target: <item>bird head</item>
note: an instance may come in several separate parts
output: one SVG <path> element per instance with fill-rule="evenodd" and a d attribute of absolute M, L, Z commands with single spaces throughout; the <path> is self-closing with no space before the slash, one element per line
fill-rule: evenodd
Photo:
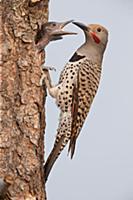
<path fill-rule="evenodd" d="M 72 32 L 71 32 L 63 30 L 64 27 L 72 22 L 73 22 L 73 20 L 69 20 L 69 21 L 59 23 L 55 22 L 51 22 L 51 24 L 50 24 L 48 29 L 46 29 L 52 33 L 50 33 L 52 40 L 55 40 L 62 39 L 62 36 L 67 35 L 74 35 L 78 33 Z"/>
<path fill-rule="evenodd" d="M 45 24 L 44 24 L 42 28 L 46 35 L 47 33 L 48 37 L 49 35 L 50 41 L 62 39 L 62 36 L 67 35 L 74 35 L 78 33 L 76 33 L 63 30 L 65 26 L 72 22 L 74 20 L 68 20 L 70 21 L 62 22 L 49 22 Z"/>
<path fill-rule="evenodd" d="M 36 46 L 40 52 L 47 46 L 50 41 L 52 41 L 59 40 L 63 38 L 62 36 L 67 35 L 73 35 L 77 34 L 77 33 L 66 31 L 62 29 L 68 24 L 72 22 L 74 20 L 68 20 L 70 21 L 62 22 L 50 22 L 42 24 L 39 28 L 39 25 L 38 28 L 37 32 L 35 36 L 35 42 Z"/>
<path fill-rule="evenodd" d="M 84 32 L 86 37 L 86 41 L 88 41 L 92 43 L 94 47 L 95 46 L 99 48 L 104 51 L 106 47 L 108 39 L 108 32 L 106 28 L 98 24 L 95 24 L 85 25 L 82 23 L 77 22 L 73 22 L 73 24 L 74 24 L 81 28 Z"/>

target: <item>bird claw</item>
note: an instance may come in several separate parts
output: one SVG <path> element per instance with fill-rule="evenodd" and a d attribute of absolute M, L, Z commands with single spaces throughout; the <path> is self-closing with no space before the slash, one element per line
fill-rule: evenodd
<path fill-rule="evenodd" d="M 57 70 L 53 67 L 42 66 L 41 71 L 42 69 L 42 75 L 40 79 L 40 86 L 43 86 L 44 84 L 44 80 L 48 79 L 49 75 L 49 70 L 54 70 L 55 71 Z"/>
<path fill-rule="evenodd" d="M 44 85 L 44 81 L 47 77 L 48 76 L 44 73 L 43 73 L 40 79 L 40 86 L 43 86 Z"/>
<path fill-rule="evenodd" d="M 56 71 L 56 68 L 52 67 L 42 66 L 42 71 L 47 71 L 51 70 L 52 71 Z"/>
<path fill-rule="evenodd" d="M 42 71 L 42 75 L 40 79 L 40 86 L 43 86 L 44 85 L 44 81 L 47 79 L 49 79 L 49 70 L 54 70 L 55 71 L 57 70 L 53 67 L 50 67 L 42 66 L 41 71 Z"/>

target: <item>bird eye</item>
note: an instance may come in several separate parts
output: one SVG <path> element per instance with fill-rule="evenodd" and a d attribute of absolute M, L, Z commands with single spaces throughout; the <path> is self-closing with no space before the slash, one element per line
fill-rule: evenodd
<path fill-rule="evenodd" d="M 101 28 L 100 27 L 96 29 L 98 30 L 96 31 L 101 32 Z"/>
<path fill-rule="evenodd" d="M 54 26 L 56 26 L 56 23 L 51 24 Z"/>

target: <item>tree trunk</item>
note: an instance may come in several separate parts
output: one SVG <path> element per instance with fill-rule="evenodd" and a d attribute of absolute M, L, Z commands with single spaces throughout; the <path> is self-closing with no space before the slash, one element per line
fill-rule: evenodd
<path fill-rule="evenodd" d="M 1 15 L 0 22 L 0 50 L 1 48 L 0 57 L 0 62 L 1 66 L 0 71 L 0 120 L 1 118 L 0 131 L 0 180 L 4 180 L 6 186 L 5 193 L 6 191 L 5 197 L 3 197 L 4 193 L 1 193 L 1 199 L 18 200 L 36 200 L 34 199 L 42 200 L 46 199 L 43 167 L 44 159 L 44 130 L 45 126 L 44 105 L 46 92 L 39 84 L 41 73 L 40 66 L 45 55 L 39 56 L 34 44 L 34 38 L 38 24 L 46 23 L 48 16 L 48 0 L 0 0 L 1 7 L 0 10 Z"/>

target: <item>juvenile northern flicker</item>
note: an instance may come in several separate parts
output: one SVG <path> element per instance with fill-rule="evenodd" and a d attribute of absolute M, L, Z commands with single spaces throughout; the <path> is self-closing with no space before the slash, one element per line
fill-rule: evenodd
<path fill-rule="evenodd" d="M 72 35 L 77 33 L 65 31 L 62 29 L 68 24 L 72 22 L 74 20 L 68 20 L 70 21 L 62 22 L 50 22 L 43 24 L 39 27 L 38 25 L 38 28 L 37 33 L 35 37 L 35 42 L 36 46 L 39 51 L 39 52 L 43 50 L 50 41 L 58 40 L 62 39 L 62 36 L 67 35 Z"/>
<path fill-rule="evenodd" d="M 60 76 L 59 83 L 54 87 L 52 86 L 50 78 L 49 73 L 45 74 L 45 82 L 48 89 L 50 95 L 56 99 L 56 102 L 61 111 L 60 115 L 60 119 L 58 128 L 56 138 L 53 149 L 50 154 L 48 158 L 44 167 L 45 175 L 46 181 L 51 170 L 53 165 L 60 154 L 69 141 L 69 146 L 68 150 L 71 154 L 72 159 L 75 149 L 76 140 L 80 132 L 89 111 L 92 103 L 97 91 L 99 84 L 101 73 L 101 68 L 103 56 L 107 44 L 108 38 L 108 33 L 107 29 L 100 25 L 96 24 L 92 24 L 87 26 L 81 23 L 72 22 L 79 27 L 84 31 L 85 37 L 85 43 L 77 50 L 69 61 L 64 68 Z"/>

